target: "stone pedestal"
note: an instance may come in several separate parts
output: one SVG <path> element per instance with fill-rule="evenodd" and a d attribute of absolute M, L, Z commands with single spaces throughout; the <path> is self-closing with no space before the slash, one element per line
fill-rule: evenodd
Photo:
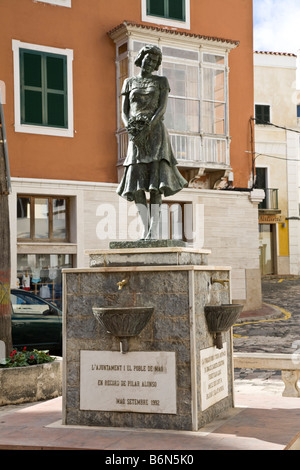
<path fill-rule="evenodd" d="M 69 425 L 107 426 L 183 430 L 197 430 L 214 419 L 217 415 L 233 406 L 232 347 L 231 330 L 223 334 L 223 348 L 218 350 L 214 343 L 214 338 L 208 329 L 204 313 L 204 305 L 218 305 L 230 303 L 230 268 L 222 266 L 208 266 L 207 261 L 208 251 L 191 249 L 184 247 L 113 249 L 102 251 L 94 250 L 90 252 L 90 268 L 63 270 L 64 288 L 64 358 L 65 368 L 63 388 L 63 423 Z M 139 335 L 128 338 L 128 352 L 124 354 L 120 349 L 120 339 L 107 331 L 93 313 L 93 309 L 104 307 L 153 307 L 154 311 L 148 323 Z"/>

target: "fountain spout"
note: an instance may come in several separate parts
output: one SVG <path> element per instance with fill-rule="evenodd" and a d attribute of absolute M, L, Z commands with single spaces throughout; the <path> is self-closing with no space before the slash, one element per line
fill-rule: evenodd
<path fill-rule="evenodd" d="M 118 290 L 122 290 L 122 289 L 124 286 L 125 285 L 128 283 L 128 279 L 126 278 L 121 281 L 117 283 L 118 286 Z"/>
<path fill-rule="evenodd" d="M 219 283 L 223 285 L 224 287 L 226 283 L 229 283 L 229 280 L 227 279 L 221 280 L 223 279 L 216 279 L 212 278 L 211 281 L 212 285 L 214 283 Z"/>

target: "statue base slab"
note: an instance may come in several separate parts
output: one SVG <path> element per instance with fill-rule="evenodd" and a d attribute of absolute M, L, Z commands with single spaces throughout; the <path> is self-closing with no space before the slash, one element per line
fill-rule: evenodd
<path fill-rule="evenodd" d="M 177 247 L 188 247 L 187 243 L 181 240 L 160 239 L 156 240 L 152 240 L 140 239 L 142 240 L 130 241 L 118 241 L 110 242 L 109 249 L 119 249 L 142 248 L 156 248 Z"/>

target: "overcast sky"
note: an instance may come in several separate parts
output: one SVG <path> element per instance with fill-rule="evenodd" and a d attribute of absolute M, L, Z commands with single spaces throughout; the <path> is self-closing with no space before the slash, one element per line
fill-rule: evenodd
<path fill-rule="evenodd" d="M 277 52 L 297 53 L 300 48 L 300 0 L 253 0 L 254 18 L 254 50 Z"/>

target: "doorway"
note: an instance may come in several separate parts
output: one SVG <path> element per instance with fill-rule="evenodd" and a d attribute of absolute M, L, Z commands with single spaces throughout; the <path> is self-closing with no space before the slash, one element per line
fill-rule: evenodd
<path fill-rule="evenodd" d="M 276 274 L 275 269 L 276 264 L 275 261 L 275 250 L 276 224 L 259 224 L 259 240 L 260 260 L 260 264 L 261 274 L 264 275 L 272 274 Z"/>

